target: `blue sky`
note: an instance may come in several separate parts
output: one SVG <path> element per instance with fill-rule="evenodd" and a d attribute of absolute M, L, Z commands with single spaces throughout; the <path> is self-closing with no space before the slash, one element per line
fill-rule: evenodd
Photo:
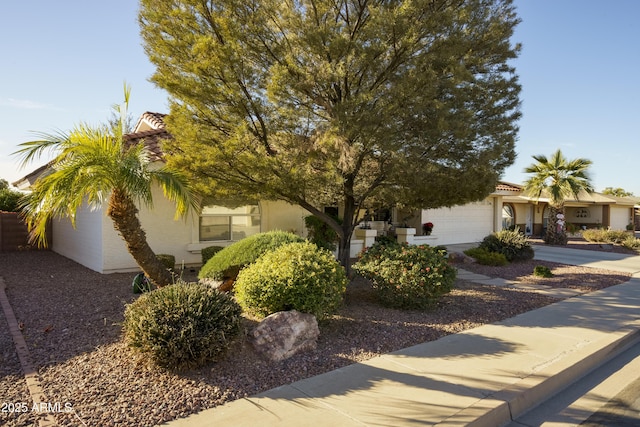
<path fill-rule="evenodd" d="M 522 22 L 517 29 L 513 41 L 523 43 L 522 55 L 514 62 L 522 84 L 522 111 L 516 161 L 503 176 L 504 181 L 521 183 L 528 177 L 521 170 L 533 162 L 532 155 L 541 154 L 550 155 L 559 147 L 568 158 L 584 157 L 594 161 L 591 169 L 594 187 L 599 191 L 609 186 L 623 188 L 640 197 L 640 176 L 637 171 L 640 159 L 640 140 L 637 123 L 640 118 L 640 26 L 635 22 L 640 14 L 640 2 L 633 0 L 615 0 L 608 2 L 589 0 L 515 0 Z M 16 158 L 10 156 L 19 143 L 34 139 L 33 131 L 68 130 L 82 120 L 96 125 L 109 117 L 111 104 L 122 102 L 122 86 L 125 79 L 132 87 L 131 112 L 136 120 L 144 111 L 167 112 L 166 94 L 147 81 L 154 70 L 142 48 L 136 16 L 138 2 L 131 0 L 113 0 L 106 2 L 90 2 L 85 0 L 33 1 L 27 2 L 4 2 L 0 10 L 0 177 L 13 182 L 40 164 L 18 170 Z"/>

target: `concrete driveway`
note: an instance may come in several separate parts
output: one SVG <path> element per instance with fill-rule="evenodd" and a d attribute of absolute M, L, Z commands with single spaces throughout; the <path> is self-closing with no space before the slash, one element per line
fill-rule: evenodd
<path fill-rule="evenodd" d="M 541 245 L 533 245 L 535 254 L 534 259 L 588 267 L 607 269 L 617 271 L 634 274 L 640 277 L 640 255 L 634 255 L 606 252 L 575 249 L 564 247 Z"/>

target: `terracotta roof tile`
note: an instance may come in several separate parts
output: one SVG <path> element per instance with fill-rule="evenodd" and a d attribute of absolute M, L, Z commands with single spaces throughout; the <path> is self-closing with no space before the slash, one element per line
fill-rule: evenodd
<path fill-rule="evenodd" d="M 144 131 L 154 129 L 165 129 L 164 117 L 167 115 L 165 114 L 147 111 L 141 115 L 136 124 L 133 131 Z"/>
<path fill-rule="evenodd" d="M 124 135 L 124 142 L 132 145 L 143 142 L 152 155 L 151 158 L 152 161 L 161 161 L 163 158 L 162 141 L 171 138 L 171 135 L 165 130 L 163 125 L 163 128 L 139 132 Z"/>
<path fill-rule="evenodd" d="M 498 182 L 496 186 L 496 191 L 522 192 L 522 187 L 518 185 L 504 182 Z"/>

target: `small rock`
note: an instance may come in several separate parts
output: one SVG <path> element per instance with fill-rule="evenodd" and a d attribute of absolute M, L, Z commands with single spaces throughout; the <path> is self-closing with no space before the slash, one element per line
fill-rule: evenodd
<path fill-rule="evenodd" d="M 448 255 L 448 257 L 451 262 L 467 264 L 474 263 L 475 259 L 463 253 L 459 252 L 453 252 Z"/>

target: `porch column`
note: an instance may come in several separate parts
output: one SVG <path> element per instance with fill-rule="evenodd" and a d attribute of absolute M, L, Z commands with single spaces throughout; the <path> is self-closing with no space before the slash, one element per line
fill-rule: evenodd
<path fill-rule="evenodd" d="M 396 228 L 397 242 L 402 243 L 414 244 L 414 237 L 416 233 L 416 229 L 414 228 Z"/>
<path fill-rule="evenodd" d="M 356 239 L 364 241 L 364 248 L 371 247 L 375 242 L 375 238 L 377 235 L 377 230 L 373 229 L 355 229 L 355 235 Z"/>

